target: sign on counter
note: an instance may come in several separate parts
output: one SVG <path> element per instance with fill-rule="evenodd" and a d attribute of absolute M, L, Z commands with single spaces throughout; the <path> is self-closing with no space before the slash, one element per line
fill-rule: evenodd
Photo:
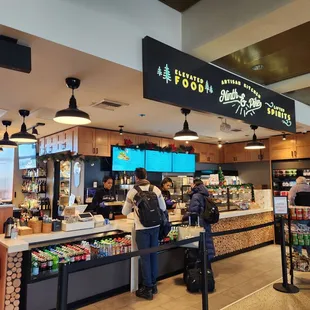
<path fill-rule="evenodd" d="M 286 196 L 282 196 L 284 197 L 274 197 L 274 214 L 277 215 L 284 215 L 288 214 L 288 200 Z"/>
<path fill-rule="evenodd" d="M 143 78 L 144 98 L 162 102 L 202 112 L 210 112 L 241 120 L 247 123 L 256 125 L 280 131 L 296 132 L 295 109 L 295 101 L 291 99 L 209 63 L 205 62 L 162 43 L 150 37 L 143 38 Z"/>

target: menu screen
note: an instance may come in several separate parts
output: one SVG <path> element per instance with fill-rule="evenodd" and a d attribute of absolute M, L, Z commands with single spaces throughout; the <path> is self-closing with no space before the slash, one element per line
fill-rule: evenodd
<path fill-rule="evenodd" d="M 19 169 L 29 169 L 36 168 L 36 144 L 34 143 L 32 144 L 22 144 L 18 146 L 19 167 Z"/>
<path fill-rule="evenodd" d="M 172 153 L 154 151 L 150 150 L 146 150 L 146 170 L 149 172 L 172 172 Z"/>
<path fill-rule="evenodd" d="M 177 153 L 173 153 L 173 163 L 172 172 L 183 173 L 188 173 L 195 172 L 195 154 L 187 154 Z"/>
<path fill-rule="evenodd" d="M 115 171 L 133 171 L 137 168 L 141 167 L 144 168 L 145 166 L 145 151 L 127 148 L 128 149 L 124 149 L 117 147 L 113 147 L 112 150 L 112 170 Z"/>

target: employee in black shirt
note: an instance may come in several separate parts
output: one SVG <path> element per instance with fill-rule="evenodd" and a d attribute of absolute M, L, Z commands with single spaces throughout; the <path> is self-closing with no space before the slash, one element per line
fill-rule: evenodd
<path fill-rule="evenodd" d="M 173 187 L 172 186 L 173 183 L 171 178 L 166 177 L 166 178 L 163 179 L 161 183 L 161 188 L 160 188 L 166 204 L 166 208 L 169 209 L 175 208 L 176 206 L 176 205 L 175 201 L 171 200 L 171 195 L 169 189 Z"/>
<path fill-rule="evenodd" d="M 103 179 L 103 188 L 98 188 L 96 192 L 92 202 L 93 206 L 96 211 L 97 214 L 101 214 L 104 218 L 109 218 L 110 211 L 110 207 L 105 204 L 105 202 L 110 202 L 115 201 L 115 197 L 112 191 L 113 183 L 113 178 L 109 176 L 105 176 Z"/>

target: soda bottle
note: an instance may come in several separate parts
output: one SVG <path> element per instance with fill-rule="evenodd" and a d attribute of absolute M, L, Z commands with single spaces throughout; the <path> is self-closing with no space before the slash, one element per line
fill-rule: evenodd
<path fill-rule="evenodd" d="M 36 276 L 39 275 L 39 266 L 38 261 L 35 255 L 32 255 L 32 276 Z"/>

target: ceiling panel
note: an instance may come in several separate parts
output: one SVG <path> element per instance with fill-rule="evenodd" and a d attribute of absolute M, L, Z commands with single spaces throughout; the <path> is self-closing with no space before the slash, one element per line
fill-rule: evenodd
<path fill-rule="evenodd" d="M 310 106 L 310 87 L 305 88 L 301 89 L 298 90 L 285 93 L 287 96 L 297 100 Z"/>
<path fill-rule="evenodd" d="M 262 84 L 270 84 L 305 74 L 310 72 L 310 59 L 309 55 L 310 45 L 310 21 L 299 26 L 259 42 L 214 61 L 215 64 Z M 253 70 L 255 66 L 263 65 L 261 70 Z"/>
<path fill-rule="evenodd" d="M 158 0 L 161 2 L 178 11 L 182 13 L 183 12 L 190 8 L 192 6 L 200 1 L 201 0 Z"/>

